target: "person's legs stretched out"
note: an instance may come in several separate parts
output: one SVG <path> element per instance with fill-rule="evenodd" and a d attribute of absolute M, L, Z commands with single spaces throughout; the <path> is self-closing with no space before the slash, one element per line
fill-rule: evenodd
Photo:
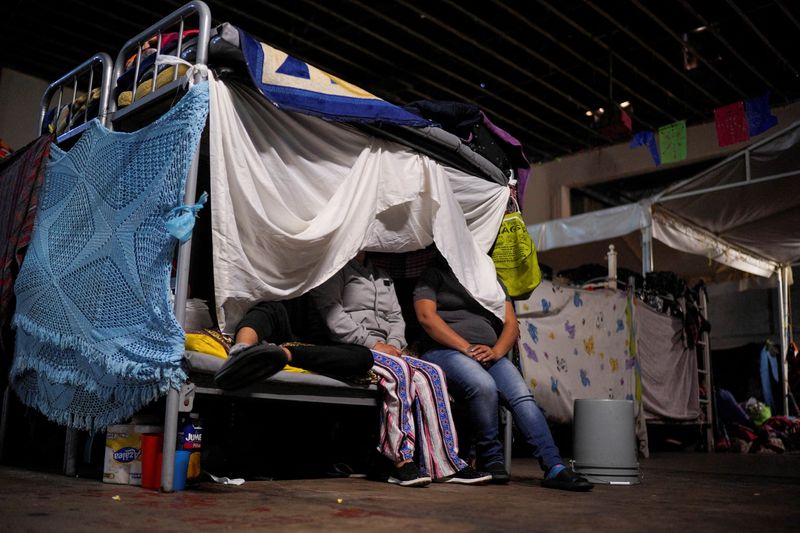
<path fill-rule="evenodd" d="M 250 309 L 237 327 L 234 344 L 225 363 L 215 375 L 215 381 L 220 388 L 231 390 L 243 387 L 263 380 L 275 374 L 288 364 L 314 372 L 331 376 L 344 378 L 364 375 L 373 366 L 372 352 L 365 347 L 352 345 L 310 346 L 301 345 L 293 346 L 279 346 L 280 343 L 290 342 L 294 340 L 287 312 L 280 302 L 260 302 Z"/>
<path fill-rule="evenodd" d="M 505 468 L 502 446 L 499 438 L 498 395 L 511 410 L 515 422 L 545 471 L 545 478 L 542 483 L 544 487 L 580 491 L 590 490 L 593 485 L 581 477 L 576 475 L 565 467 L 553 440 L 545 419 L 520 374 L 509 360 L 504 358 L 496 361 L 487 369 L 481 364 L 457 351 L 444 349 L 428 351 L 423 358 L 442 367 L 447 377 L 450 389 L 456 398 L 466 403 L 476 435 L 476 450 L 480 468 L 492 474 L 494 483 L 506 483 L 511 479 Z"/>

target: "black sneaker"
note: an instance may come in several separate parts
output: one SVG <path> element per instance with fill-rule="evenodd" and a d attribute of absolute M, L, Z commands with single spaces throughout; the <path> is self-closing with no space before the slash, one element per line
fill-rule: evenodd
<path fill-rule="evenodd" d="M 491 483 L 496 484 L 504 484 L 509 483 L 510 479 L 510 475 L 505 468 L 504 463 L 493 463 L 485 466 L 484 469 L 487 473 L 491 475 Z"/>
<path fill-rule="evenodd" d="M 416 465 L 412 462 L 408 462 L 399 467 L 394 468 L 388 479 L 389 483 L 407 487 L 423 487 L 429 485 L 432 479 L 428 476 L 421 476 Z"/>
<path fill-rule="evenodd" d="M 214 376 L 215 384 L 225 390 L 230 390 L 242 388 L 270 377 L 282 369 L 289 360 L 281 347 L 274 344 L 256 344 L 232 353 Z"/>
<path fill-rule="evenodd" d="M 582 492 L 589 491 L 593 488 L 593 484 L 586 479 L 567 468 L 563 468 L 555 477 L 549 479 L 545 477 L 540 484 L 544 487 L 570 491 L 577 491 Z"/>
<path fill-rule="evenodd" d="M 453 475 L 443 480 L 444 483 L 467 484 L 485 484 L 492 480 L 492 475 L 488 473 L 478 471 L 470 466 L 467 466 Z"/>

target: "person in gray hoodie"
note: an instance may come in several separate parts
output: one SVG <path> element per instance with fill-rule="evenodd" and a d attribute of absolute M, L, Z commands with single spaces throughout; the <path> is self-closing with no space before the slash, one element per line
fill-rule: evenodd
<path fill-rule="evenodd" d="M 492 479 L 490 475 L 476 471 L 459 458 L 456 431 L 452 419 L 445 377 L 438 366 L 406 355 L 405 325 L 392 279 L 382 270 L 373 265 L 366 253 L 361 252 L 337 273 L 311 293 L 328 328 L 332 341 L 363 346 L 372 350 L 374 365 L 372 369 L 380 378 L 379 386 L 384 391 L 379 451 L 394 463 L 394 468 L 387 481 L 403 486 L 425 486 L 432 480 L 451 483 L 470 484 L 485 483 Z M 415 450 L 419 451 L 420 466 L 413 462 Z M 420 415 L 415 418 L 412 408 Z"/>

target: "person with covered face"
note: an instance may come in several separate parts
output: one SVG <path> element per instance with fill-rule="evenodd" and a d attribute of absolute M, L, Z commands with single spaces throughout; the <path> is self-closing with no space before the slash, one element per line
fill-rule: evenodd
<path fill-rule="evenodd" d="M 577 491 L 591 490 L 592 484 L 566 467 L 555 444 L 546 421 L 519 371 L 506 356 L 516 342 L 519 334 L 518 324 L 512 302 L 507 298 L 505 305 L 505 315 L 502 321 L 473 298 L 456 277 L 441 255 L 421 276 L 414 290 L 414 304 L 417 317 L 427 336 L 421 345 L 422 359 L 441 367 L 445 372 L 450 390 L 456 400 L 466 403 L 470 422 L 476 434 L 476 450 L 479 468 L 491 473 L 493 483 L 506 483 L 511 479 L 505 468 L 499 434 L 498 408 L 501 401 L 510 409 L 517 428 L 530 446 L 544 471 L 543 487 Z"/>
<path fill-rule="evenodd" d="M 433 481 L 463 484 L 479 484 L 488 482 L 491 478 L 488 474 L 476 471 L 459 457 L 456 431 L 452 419 L 446 381 L 441 369 L 437 365 L 406 355 L 405 324 L 392 280 L 385 271 L 373 265 L 366 253 L 361 252 L 337 273 L 311 293 L 328 327 L 331 339 L 337 342 L 364 346 L 372 350 L 374 365 L 372 369 L 380 378 L 379 386 L 383 391 L 383 399 L 379 451 L 395 465 L 387 481 L 403 486 L 424 486 Z M 415 451 L 419 457 L 419 466 L 414 463 Z"/>

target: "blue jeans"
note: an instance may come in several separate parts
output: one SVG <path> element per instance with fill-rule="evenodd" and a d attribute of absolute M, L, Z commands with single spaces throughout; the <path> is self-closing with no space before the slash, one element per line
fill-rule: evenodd
<path fill-rule="evenodd" d="M 476 361 L 457 351 L 449 349 L 439 349 L 426 352 L 421 358 L 441 367 L 445 372 L 449 390 L 456 400 L 465 402 L 469 412 L 469 417 L 476 434 L 476 447 L 479 463 L 484 466 L 495 463 L 502 463 L 504 459 L 502 447 L 499 437 L 498 402 L 502 401 L 511 411 L 515 424 L 527 443 L 533 448 L 534 454 L 545 472 L 555 465 L 563 462 L 551 434 L 545 418 L 520 373 L 510 360 L 502 358 L 486 368 Z"/>

